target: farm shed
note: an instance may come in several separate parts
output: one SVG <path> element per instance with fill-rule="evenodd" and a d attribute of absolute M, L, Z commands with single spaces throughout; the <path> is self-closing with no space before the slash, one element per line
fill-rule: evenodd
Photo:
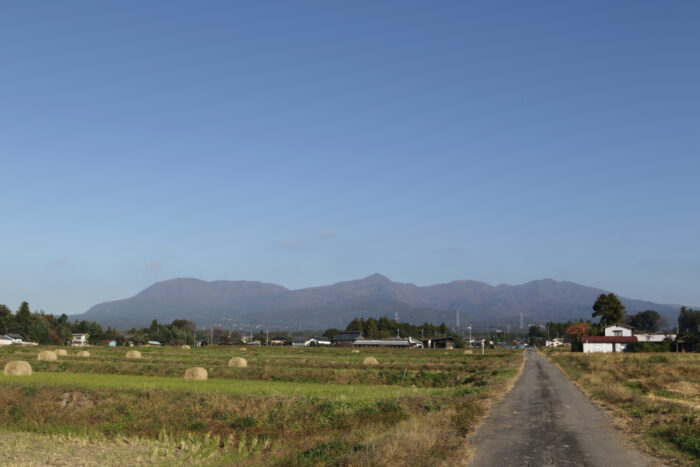
<path fill-rule="evenodd" d="M 372 339 L 358 339 L 354 341 L 352 345 L 355 347 L 374 347 L 397 348 L 423 348 L 423 343 L 419 340 L 409 337 L 407 338 Z"/>
<path fill-rule="evenodd" d="M 450 349 L 454 349 L 454 337 L 449 337 L 431 338 L 422 341 L 426 348 L 437 348 Z"/>
<path fill-rule="evenodd" d="M 359 339 L 363 339 L 362 332 L 360 331 L 340 331 L 332 340 L 333 343 L 338 346 L 349 346 L 353 344 L 353 342 Z"/>

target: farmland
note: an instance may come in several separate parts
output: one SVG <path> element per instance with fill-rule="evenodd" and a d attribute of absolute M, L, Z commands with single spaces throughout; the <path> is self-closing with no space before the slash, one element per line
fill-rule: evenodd
<path fill-rule="evenodd" d="M 618 427 L 631 435 L 636 443 L 645 450 L 657 456 L 667 458 L 677 465 L 700 465 L 700 358 L 697 354 L 651 353 L 582 354 L 578 353 L 552 352 L 547 354 L 583 391 L 601 405 L 610 410 Z"/>
<path fill-rule="evenodd" d="M 353 354 L 349 348 L 223 347 L 205 348 L 139 347 L 142 359 L 125 359 L 126 348 L 90 347 L 90 357 L 79 357 L 76 348 L 54 361 L 37 361 L 37 353 L 54 347 L 11 347 L 0 349 L 0 365 L 12 360 L 27 360 L 34 370 L 31 376 L 0 376 L 0 448 L 19 459 L 30 445 L 32 456 L 41 455 L 42 447 L 58 465 L 83 451 L 78 463 L 91 464 L 91 452 L 105 452 L 94 464 L 125 463 L 145 463 L 165 464 L 193 462 L 217 465 L 235 462 L 247 465 L 361 465 L 371 463 L 378 465 L 453 465 L 465 462 L 470 452 L 465 440 L 493 401 L 510 387 L 522 365 L 522 352 L 508 350 L 490 351 L 485 355 L 466 355 L 460 350 L 396 350 L 372 349 Z M 182 378 L 187 367 L 204 367 L 209 373 L 208 381 L 193 381 Z M 230 357 L 245 357 L 248 367 L 228 367 Z M 362 362 L 371 354 L 380 364 L 369 367 Z M 74 447 L 64 456 L 55 445 Z"/>

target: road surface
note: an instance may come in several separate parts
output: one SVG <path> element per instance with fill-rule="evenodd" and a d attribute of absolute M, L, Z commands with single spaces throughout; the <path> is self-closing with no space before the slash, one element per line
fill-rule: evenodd
<path fill-rule="evenodd" d="M 482 425 L 472 437 L 471 442 L 476 451 L 470 467 L 511 466 L 658 466 L 664 463 L 642 453 L 634 448 L 614 429 L 608 416 L 584 395 L 548 360 L 531 349 L 526 352 L 526 361 L 523 372 L 512 390 L 492 409 Z"/>

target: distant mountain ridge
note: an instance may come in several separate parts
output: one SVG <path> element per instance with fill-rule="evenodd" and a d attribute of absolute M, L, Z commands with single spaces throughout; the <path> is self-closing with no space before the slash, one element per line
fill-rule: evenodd
<path fill-rule="evenodd" d="M 278 285 L 253 281 L 204 281 L 192 278 L 177 278 L 156 283 L 130 298 L 97 304 L 84 313 L 70 318 L 98 321 L 103 325 L 123 329 L 146 326 L 154 319 L 167 324 L 176 319 L 189 319 L 201 326 L 221 325 L 225 328 L 320 329 L 331 327 L 343 328 L 355 317 L 399 316 L 400 320 L 415 323 L 427 322 L 454 325 L 458 310 L 462 324 L 469 322 L 476 326 L 518 326 L 521 311 L 526 324 L 591 318 L 592 306 L 597 296 L 606 291 L 573 283 L 544 279 L 513 286 L 504 284 L 493 286 L 480 281 L 464 280 L 428 286 L 394 282 L 379 273 L 365 278 L 324 286 L 293 290 Z M 622 298 L 630 314 L 653 308 L 672 322 L 678 314 L 679 306 Z"/>

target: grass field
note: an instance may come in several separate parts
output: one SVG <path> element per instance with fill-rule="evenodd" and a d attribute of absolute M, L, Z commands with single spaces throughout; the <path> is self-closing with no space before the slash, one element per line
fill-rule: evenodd
<path fill-rule="evenodd" d="M 91 464 L 89 452 L 104 452 L 96 464 L 125 463 L 137 465 L 195 463 L 213 465 L 240 463 L 246 465 L 453 465 L 465 463 L 470 451 L 464 439 L 480 419 L 489 405 L 509 388 L 523 363 L 522 351 L 491 351 L 484 355 L 465 355 L 460 351 L 363 349 L 361 353 L 352 353 L 350 348 L 257 348 L 217 347 L 192 349 L 141 347 L 143 359 L 126 360 L 126 348 L 91 347 L 89 357 L 78 357 L 75 348 L 55 362 L 37 361 L 37 353 L 50 347 L 12 347 L 0 349 L 0 366 L 11 360 L 27 360 L 34 370 L 29 377 L 0 376 L 0 450 L 19 458 L 25 450 L 29 459 L 45 450 L 55 464 Z M 209 371 L 209 381 L 191 381 L 181 378 L 186 368 L 201 365 Z M 247 358 L 247 368 L 227 367 L 227 361 L 234 356 Z M 364 366 L 363 359 L 371 354 L 379 360 L 378 366 Z M 75 448 L 51 449 L 58 444 Z M 75 457 L 82 451 L 89 457 Z"/>
<path fill-rule="evenodd" d="M 586 394 L 611 411 L 618 426 L 630 434 L 640 447 L 656 455 L 670 460 L 676 465 L 700 465 L 700 354 L 648 353 L 589 354 L 553 352 L 547 354 Z"/>

